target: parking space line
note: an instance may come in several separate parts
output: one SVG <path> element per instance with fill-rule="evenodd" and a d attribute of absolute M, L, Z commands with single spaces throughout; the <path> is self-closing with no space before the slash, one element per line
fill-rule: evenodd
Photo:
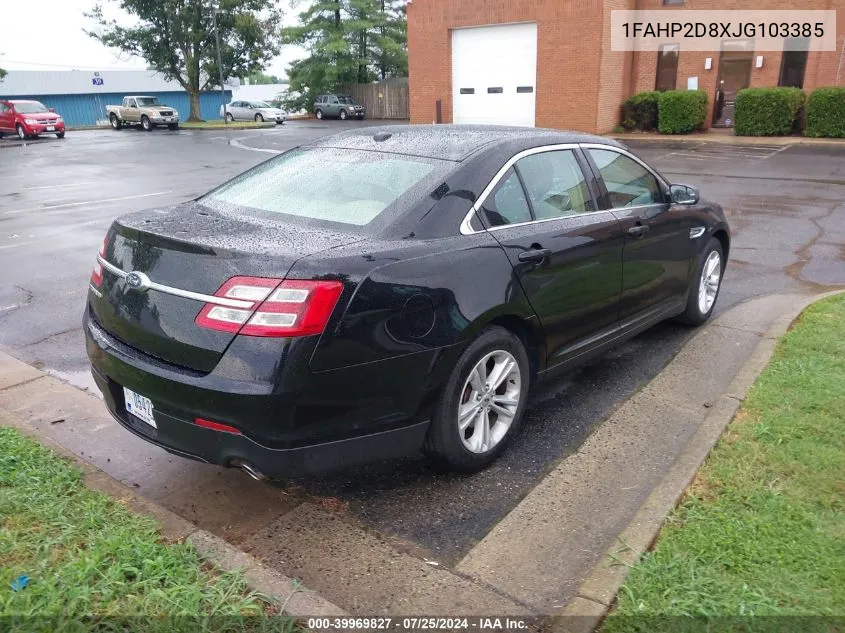
<path fill-rule="evenodd" d="M 278 150 L 267 149 L 263 148 L 256 148 L 245 145 L 241 143 L 239 139 L 233 139 L 229 141 L 229 145 L 237 148 L 249 151 L 265 153 L 276 154 L 281 154 L 282 152 Z M 241 137 L 245 139 L 247 137 Z"/>
<path fill-rule="evenodd" d="M 699 154 L 691 154 L 679 152 L 674 155 L 689 158 L 693 158 L 701 160 L 733 160 L 733 156 L 725 156 L 709 154 L 705 153 Z"/>
<path fill-rule="evenodd" d="M 761 161 L 766 160 L 777 154 L 790 148 L 793 145 L 786 145 L 773 152 L 759 159 Z"/>
<path fill-rule="evenodd" d="M 98 219 L 76 223 L 63 228 L 63 230 L 50 232 L 44 235 L 36 236 L 38 238 L 25 241 L 2 245 L 0 245 L 0 250 L 6 250 L 22 246 L 37 244 L 49 239 L 54 239 L 59 235 L 66 232 L 66 229 L 75 229 L 80 227 L 96 225 L 103 225 L 107 227 L 110 222 L 108 220 Z"/>
<path fill-rule="evenodd" d="M 94 184 L 99 184 L 92 181 L 86 182 L 80 182 L 63 184 L 55 185 L 51 185 L 32 187 L 25 187 L 24 190 L 29 191 L 44 190 L 69 187 L 82 186 Z"/>
<path fill-rule="evenodd" d="M 152 193 L 93 200 L 84 201 L 43 206 L 24 209 L 19 209 L 3 212 L 2 215 L 11 215 L 16 214 L 50 210 L 54 209 L 67 208 L 120 201 L 166 195 L 172 193 L 172 191 L 162 191 Z"/>

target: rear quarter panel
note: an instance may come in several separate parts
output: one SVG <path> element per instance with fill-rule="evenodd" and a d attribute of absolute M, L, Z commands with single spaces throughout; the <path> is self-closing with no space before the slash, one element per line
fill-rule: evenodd
<path fill-rule="evenodd" d="M 460 349 L 494 318 L 508 315 L 532 321 L 534 315 L 519 284 L 515 281 L 510 263 L 498 243 L 487 232 L 473 235 L 427 240 L 372 242 L 333 251 L 300 260 L 289 273 L 289 278 L 311 278 L 323 276 L 330 270 L 352 271 L 342 277 L 347 285 L 347 295 L 341 299 L 342 311 L 338 310 L 318 344 L 310 364 L 312 371 L 322 371 L 385 360 L 411 354 L 454 347 Z M 352 247 L 359 251 L 354 255 L 350 253 Z"/>

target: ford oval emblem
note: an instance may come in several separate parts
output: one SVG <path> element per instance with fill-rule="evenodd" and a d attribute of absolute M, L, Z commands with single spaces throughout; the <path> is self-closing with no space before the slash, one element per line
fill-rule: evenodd
<path fill-rule="evenodd" d="M 125 276 L 125 282 L 131 289 L 143 292 L 147 290 L 150 286 L 150 280 L 144 273 L 136 271 L 132 271 Z"/>

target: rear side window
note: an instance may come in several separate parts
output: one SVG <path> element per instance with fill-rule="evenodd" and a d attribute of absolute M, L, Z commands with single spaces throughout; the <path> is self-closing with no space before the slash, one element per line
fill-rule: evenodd
<path fill-rule="evenodd" d="M 536 219 L 541 220 L 594 211 L 592 198 L 583 172 L 572 150 L 558 150 L 530 155 L 518 161 L 517 168 L 525 184 Z"/>
<path fill-rule="evenodd" d="M 607 150 L 591 148 L 589 152 L 598 169 L 607 189 L 610 203 L 612 208 L 617 208 L 646 205 L 660 203 L 664 201 L 662 192 L 656 177 L 649 171 L 636 161 L 625 155 L 611 150 Z"/>
<path fill-rule="evenodd" d="M 488 224 L 492 227 L 528 222 L 532 220 L 530 208 L 521 183 L 514 169 L 510 168 L 502 178 L 488 197 L 484 200 L 483 209 Z"/>
<path fill-rule="evenodd" d="M 404 196 L 423 195 L 436 187 L 453 167 L 451 162 L 412 156 L 330 148 L 312 148 L 292 151 L 266 162 L 225 184 L 199 200 L 208 206 L 222 208 L 235 206 L 335 223 L 357 226 L 367 225 Z"/>

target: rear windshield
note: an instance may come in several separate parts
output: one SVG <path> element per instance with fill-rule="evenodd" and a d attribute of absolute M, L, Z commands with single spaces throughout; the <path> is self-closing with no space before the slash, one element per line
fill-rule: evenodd
<path fill-rule="evenodd" d="M 454 164 L 447 161 L 411 156 L 334 148 L 295 149 L 262 164 L 216 189 L 199 200 L 202 204 L 224 210 L 234 205 L 275 213 L 359 227 L 370 224 L 389 208 L 405 201 L 411 203 L 436 188 Z"/>

